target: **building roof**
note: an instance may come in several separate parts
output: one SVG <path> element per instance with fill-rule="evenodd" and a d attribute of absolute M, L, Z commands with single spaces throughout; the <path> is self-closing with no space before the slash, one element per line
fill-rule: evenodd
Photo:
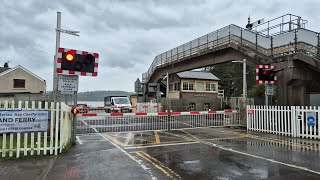
<path fill-rule="evenodd" d="M 9 70 L 11 68 L 4 67 L 0 67 L 0 74 L 5 71 Z"/>
<path fill-rule="evenodd" d="M 30 74 L 36 78 L 42 81 L 46 81 L 45 80 L 41 78 L 25 68 L 19 65 L 17 66 L 16 67 L 7 69 L 8 70 L 1 71 L 1 69 L 5 68 L 4 67 L 0 67 L 1 68 L 0 70 L 0 76 L 2 76 L 13 71 L 17 69 L 21 69 L 26 72 Z"/>
<path fill-rule="evenodd" d="M 183 71 L 185 72 L 180 72 L 176 74 L 181 78 L 190 79 L 196 79 L 213 80 L 220 80 L 219 78 L 214 75 L 210 72 L 202 71 Z"/>

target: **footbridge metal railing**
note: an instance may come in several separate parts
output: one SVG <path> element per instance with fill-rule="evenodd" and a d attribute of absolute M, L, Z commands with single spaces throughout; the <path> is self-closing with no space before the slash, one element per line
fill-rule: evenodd
<path fill-rule="evenodd" d="M 299 52 L 313 58 L 318 58 L 320 50 L 320 35 L 316 32 L 301 28 L 295 29 L 271 36 L 263 34 L 259 32 L 248 30 L 232 24 L 225 27 L 200 37 L 177 47 L 156 56 L 147 72 L 142 74 L 142 82 L 148 82 L 153 73 L 157 68 L 173 64 L 184 60 L 192 55 L 201 54 L 211 49 L 221 46 L 233 43 L 243 47 L 245 47 L 269 57 L 276 57 Z"/>

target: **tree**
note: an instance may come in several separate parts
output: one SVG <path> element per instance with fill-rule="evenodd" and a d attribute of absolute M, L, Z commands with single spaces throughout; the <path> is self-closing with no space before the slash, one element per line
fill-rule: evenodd
<path fill-rule="evenodd" d="M 225 96 L 227 97 L 231 97 L 242 96 L 243 90 L 243 64 L 241 63 L 236 63 L 229 62 L 221 64 L 215 65 L 211 67 L 210 71 L 220 79 L 219 84 L 220 85 L 219 89 L 224 89 L 225 91 Z M 255 84 L 255 67 L 253 67 L 247 66 L 247 89 L 250 90 Z"/>

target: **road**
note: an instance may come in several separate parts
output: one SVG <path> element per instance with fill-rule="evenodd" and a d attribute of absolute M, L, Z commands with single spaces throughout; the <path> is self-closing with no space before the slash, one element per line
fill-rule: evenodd
<path fill-rule="evenodd" d="M 319 151 L 320 144 L 318 141 L 293 138 L 268 134 L 256 133 L 248 132 L 242 129 L 226 128 L 200 128 L 198 129 L 186 129 L 167 131 L 118 132 L 110 133 L 79 134 L 78 141 L 80 147 L 95 144 L 111 143 L 124 151 L 124 154 L 128 153 L 136 161 L 131 162 L 140 162 L 146 169 L 138 167 L 139 170 L 144 169 L 144 175 L 150 178 L 165 179 L 320 179 L 320 173 L 320 155 Z"/>

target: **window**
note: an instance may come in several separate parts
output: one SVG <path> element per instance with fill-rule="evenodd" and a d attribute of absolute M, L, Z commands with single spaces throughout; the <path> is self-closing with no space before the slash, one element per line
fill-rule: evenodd
<path fill-rule="evenodd" d="M 188 84 L 190 83 L 186 82 L 183 82 L 183 90 L 189 90 L 189 85 Z"/>
<path fill-rule="evenodd" d="M 210 86 L 210 91 L 216 91 L 216 84 L 215 83 L 211 83 Z"/>
<path fill-rule="evenodd" d="M 174 91 L 179 91 L 180 89 L 180 82 L 176 82 L 175 84 L 174 82 Z"/>
<path fill-rule="evenodd" d="M 206 85 L 206 91 L 210 91 L 210 83 L 207 82 Z"/>
<path fill-rule="evenodd" d="M 23 79 L 14 79 L 13 88 L 25 88 L 25 80 Z"/>
<path fill-rule="evenodd" d="M 195 103 L 189 103 L 189 111 L 195 111 Z"/>
<path fill-rule="evenodd" d="M 187 90 L 192 91 L 194 90 L 194 82 L 183 82 L 183 90 Z"/>
<path fill-rule="evenodd" d="M 194 90 L 194 83 L 193 82 L 189 82 L 189 90 Z"/>
<path fill-rule="evenodd" d="M 204 82 L 196 82 L 196 91 L 204 91 Z"/>
<path fill-rule="evenodd" d="M 216 83 L 212 83 L 206 82 L 206 91 L 217 91 L 217 84 Z"/>
<path fill-rule="evenodd" d="M 169 84 L 169 91 L 173 91 L 173 84 L 171 84 L 173 83 Z"/>
<path fill-rule="evenodd" d="M 210 103 L 204 103 L 204 111 L 209 111 L 210 107 Z"/>
<path fill-rule="evenodd" d="M 179 91 L 180 89 L 180 82 L 175 82 L 177 83 L 171 83 L 169 86 L 169 91 Z"/>

